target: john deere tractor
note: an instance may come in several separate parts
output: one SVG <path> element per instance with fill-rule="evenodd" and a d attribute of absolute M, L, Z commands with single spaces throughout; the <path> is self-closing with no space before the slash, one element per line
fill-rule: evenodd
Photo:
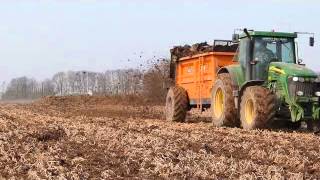
<path fill-rule="evenodd" d="M 319 104 L 320 90 L 320 80 L 315 72 L 303 65 L 297 57 L 296 39 L 299 33 L 268 32 L 256 31 L 244 29 L 241 34 L 234 34 L 233 41 L 239 42 L 239 46 L 236 59 L 240 63 L 223 67 L 219 70 L 217 79 L 212 89 L 212 109 L 213 123 L 217 126 L 241 126 L 245 129 L 266 128 L 274 119 L 287 120 L 293 124 L 298 124 L 304 120 L 309 127 L 313 128 L 318 126 L 320 108 Z M 314 37 L 310 37 L 310 46 L 314 46 Z"/>

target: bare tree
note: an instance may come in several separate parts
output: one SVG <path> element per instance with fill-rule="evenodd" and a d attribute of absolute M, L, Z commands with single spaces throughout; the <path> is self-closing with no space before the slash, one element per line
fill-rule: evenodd
<path fill-rule="evenodd" d="M 0 99 L 3 99 L 3 96 L 6 90 L 6 83 L 4 80 L 1 84 L 0 89 Z"/>
<path fill-rule="evenodd" d="M 110 70 L 103 73 L 83 71 L 72 71 L 56 73 L 51 79 L 47 79 L 39 82 L 34 79 L 23 77 L 12 79 L 2 96 L 3 98 L 12 99 L 20 99 L 25 98 L 32 99 L 50 95 L 61 95 L 86 94 L 90 91 L 97 95 L 126 95 L 139 94 L 144 96 L 150 100 L 159 102 L 163 101 L 170 83 L 168 78 L 169 70 L 169 62 L 165 60 L 158 60 L 149 67 L 145 72 L 140 69 L 128 69 Z"/>
<path fill-rule="evenodd" d="M 58 72 L 60 73 L 55 74 L 52 79 L 55 85 L 55 89 L 58 94 L 60 95 L 64 95 L 66 93 L 67 81 L 67 77 L 66 73 L 62 72 Z"/>

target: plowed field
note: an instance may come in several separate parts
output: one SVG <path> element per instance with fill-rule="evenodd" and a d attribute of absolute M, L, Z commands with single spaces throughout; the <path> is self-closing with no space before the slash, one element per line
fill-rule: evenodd
<path fill-rule="evenodd" d="M 211 125 L 209 118 L 201 117 L 195 112 L 189 115 L 187 123 L 171 123 L 164 120 L 163 107 L 159 106 L 145 105 L 142 101 L 128 100 L 116 100 L 111 98 L 93 97 L 58 97 L 54 98 L 46 98 L 31 104 L 0 104 L 0 179 L 161 179 L 320 179 L 320 140 L 319 136 L 309 133 L 284 130 L 262 130 L 248 131 L 236 128 L 216 128 Z"/>

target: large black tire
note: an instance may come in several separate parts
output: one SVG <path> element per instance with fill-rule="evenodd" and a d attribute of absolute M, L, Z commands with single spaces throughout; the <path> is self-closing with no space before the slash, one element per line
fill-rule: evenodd
<path fill-rule="evenodd" d="M 244 129 L 260 129 L 268 127 L 271 123 L 276 113 L 276 96 L 268 89 L 264 87 L 260 86 L 253 86 L 245 89 L 245 91 L 241 99 L 240 112 L 240 116 L 241 124 Z"/>
<path fill-rule="evenodd" d="M 309 120 L 305 123 L 307 123 L 307 127 L 308 131 L 315 133 L 319 133 L 320 131 L 320 121 L 318 120 Z"/>
<path fill-rule="evenodd" d="M 177 86 L 173 87 L 171 87 L 168 92 L 166 100 L 166 118 L 168 121 L 179 122 L 185 122 L 187 112 L 189 109 L 189 103 L 188 96 L 186 90 L 181 87 Z"/>
<path fill-rule="evenodd" d="M 239 125 L 239 121 L 236 107 L 235 106 L 235 101 L 233 96 L 233 92 L 234 88 L 232 84 L 232 82 L 230 74 L 224 73 L 220 74 L 219 74 L 215 83 L 212 90 L 211 108 L 212 110 L 212 121 L 214 126 L 218 127 L 225 126 L 234 127 Z"/>

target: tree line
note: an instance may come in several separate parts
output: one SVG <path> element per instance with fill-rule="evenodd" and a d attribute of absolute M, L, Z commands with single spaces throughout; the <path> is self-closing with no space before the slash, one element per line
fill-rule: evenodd
<path fill-rule="evenodd" d="M 2 99 L 6 100 L 27 99 L 34 99 L 46 96 L 57 96 L 80 95 L 106 95 L 110 96 L 117 95 L 134 95 L 143 96 L 150 100 L 163 101 L 168 87 L 170 86 L 169 71 L 169 64 L 167 60 L 161 60 L 145 69 L 128 69 L 110 70 L 103 72 L 76 71 L 60 72 L 56 73 L 52 78 L 41 81 L 37 81 L 36 79 L 25 77 L 14 78 L 7 86 L 2 95 Z"/>

